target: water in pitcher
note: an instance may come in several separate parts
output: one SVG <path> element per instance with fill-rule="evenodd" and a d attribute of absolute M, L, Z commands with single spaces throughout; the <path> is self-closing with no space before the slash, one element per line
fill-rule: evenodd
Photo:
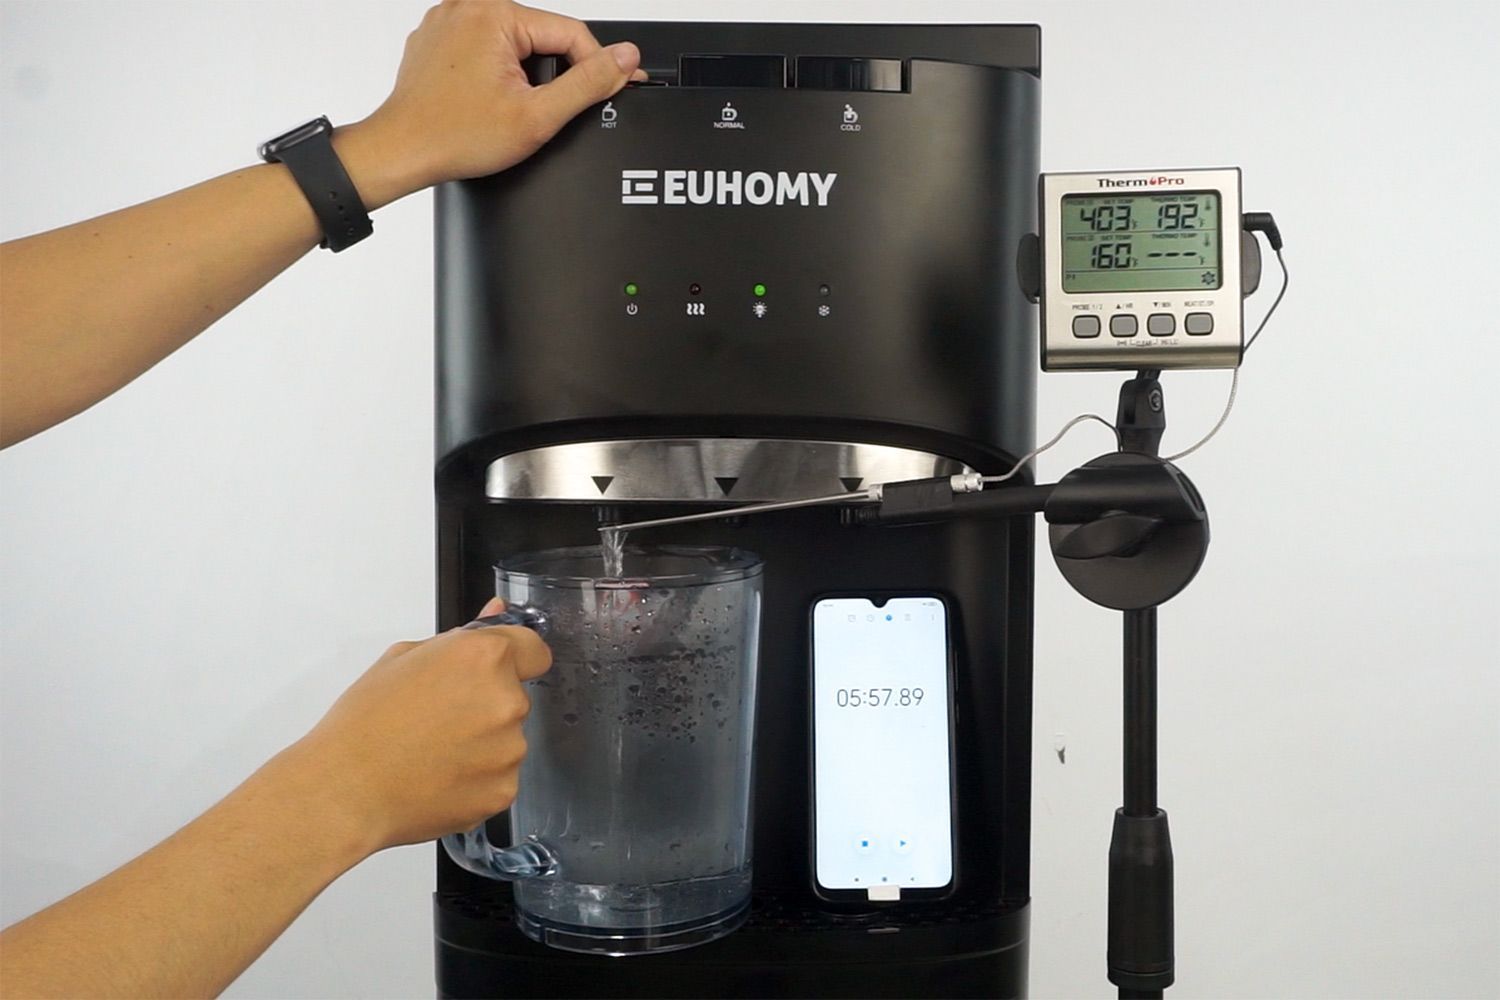
<path fill-rule="evenodd" d="M 649 929 L 669 946 L 674 927 L 701 929 L 716 920 L 737 919 L 748 899 L 750 872 L 748 808 L 759 592 L 757 579 L 684 588 L 633 586 L 619 576 L 635 569 L 633 549 L 609 578 L 622 586 L 597 586 L 580 601 L 553 609 L 549 638 L 555 665 L 538 681 L 525 731 L 529 746 L 549 749 L 528 755 L 521 774 L 522 794 L 512 809 L 513 834 L 557 846 L 560 877 L 515 883 L 516 900 L 523 914 L 536 914 L 551 928 Z"/>

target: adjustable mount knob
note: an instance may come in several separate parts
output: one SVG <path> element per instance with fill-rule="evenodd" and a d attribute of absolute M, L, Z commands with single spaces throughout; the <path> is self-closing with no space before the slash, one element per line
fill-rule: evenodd
<path fill-rule="evenodd" d="M 1138 610 L 1161 605 L 1186 587 L 1202 566 L 1209 539 L 1207 512 L 1196 489 L 1182 472 L 1166 460 L 1135 452 L 1106 453 L 1067 474 L 1053 489 L 1044 508 L 1053 555 L 1060 572 L 1080 594 L 1100 605 L 1119 610 Z"/>

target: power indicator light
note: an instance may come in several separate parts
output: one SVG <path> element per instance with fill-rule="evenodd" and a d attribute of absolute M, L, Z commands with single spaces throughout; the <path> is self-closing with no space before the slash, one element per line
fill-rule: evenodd
<path fill-rule="evenodd" d="M 638 294 L 639 286 L 634 282 L 627 282 L 624 286 L 624 294 L 632 297 Z"/>
<path fill-rule="evenodd" d="M 764 283 L 758 283 L 753 286 L 753 294 L 758 298 L 766 295 L 767 287 Z"/>

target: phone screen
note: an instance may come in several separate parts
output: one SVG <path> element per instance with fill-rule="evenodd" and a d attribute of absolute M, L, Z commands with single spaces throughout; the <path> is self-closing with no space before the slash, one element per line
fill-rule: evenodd
<path fill-rule="evenodd" d="M 816 876 L 820 887 L 841 890 L 872 890 L 870 898 L 899 898 L 895 890 L 945 888 L 953 878 L 947 610 L 937 597 L 892 597 L 879 605 L 862 596 L 818 600 L 813 613 L 814 780 Z"/>

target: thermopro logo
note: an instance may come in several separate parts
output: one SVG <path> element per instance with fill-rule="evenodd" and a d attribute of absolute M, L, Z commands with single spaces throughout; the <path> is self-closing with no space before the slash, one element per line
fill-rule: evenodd
<path fill-rule="evenodd" d="M 805 206 L 826 207 L 830 193 L 838 175 L 809 172 L 766 172 L 675 170 L 621 170 L 621 204 L 707 205 L 737 205 L 796 204 Z"/>
<path fill-rule="evenodd" d="M 1102 188 L 1128 188 L 1170 186 L 1181 186 L 1186 184 L 1186 178 L 1160 175 L 1153 177 L 1124 179 L 1098 178 L 1098 186 Z"/>

